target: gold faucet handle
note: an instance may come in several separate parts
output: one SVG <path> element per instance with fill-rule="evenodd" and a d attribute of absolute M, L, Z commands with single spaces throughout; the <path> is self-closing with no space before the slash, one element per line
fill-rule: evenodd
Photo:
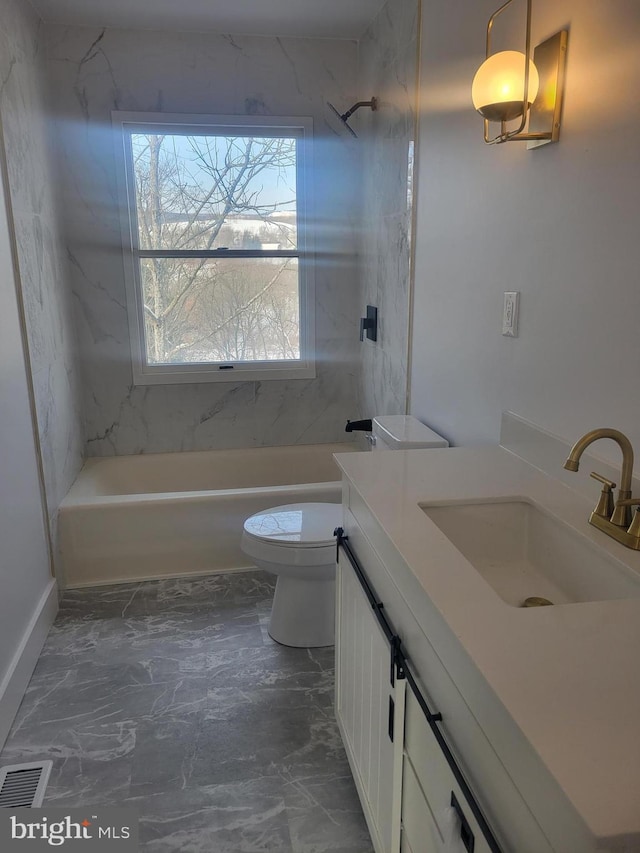
<path fill-rule="evenodd" d="M 612 489 L 616 488 L 616 483 L 609 480 L 596 472 L 591 472 L 590 477 L 598 481 L 603 484 L 604 484 L 605 488 L 603 491 L 608 488 L 608 490 L 612 490 Z"/>
<path fill-rule="evenodd" d="M 640 538 L 640 498 L 632 498 L 628 499 L 624 499 L 617 502 L 619 506 L 636 506 L 637 508 L 632 520 L 628 528 L 628 533 L 633 536 Z"/>
<path fill-rule="evenodd" d="M 615 508 L 612 490 L 616 488 L 616 484 L 596 472 L 591 472 L 590 476 L 604 485 L 600 495 L 599 501 L 594 510 L 594 514 L 603 518 L 609 520 L 613 514 Z"/>

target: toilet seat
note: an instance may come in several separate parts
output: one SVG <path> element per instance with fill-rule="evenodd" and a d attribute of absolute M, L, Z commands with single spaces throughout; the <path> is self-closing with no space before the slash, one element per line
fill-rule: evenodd
<path fill-rule="evenodd" d="M 278 506 L 255 514 L 245 521 L 244 530 L 247 535 L 260 541 L 288 548 L 317 548 L 334 544 L 333 531 L 342 521 L 342 508 L 340 504 L 311 502 Z"/>
<path fill-rule="evenodd" d="M 341 504 L 321 503 L 298 503 L 273 507 L 253 515 L 245 521 L 241 547 L 245 554 L 255 559 L 290 566 L 316 566 L 335 562 L 335 542 L 333 531 L 342 523 L 342 508 Z"/>

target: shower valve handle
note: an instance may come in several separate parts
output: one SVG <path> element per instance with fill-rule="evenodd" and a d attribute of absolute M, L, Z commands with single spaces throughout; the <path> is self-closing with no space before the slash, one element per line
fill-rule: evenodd
<path fill-rule="evenodd" d="M 374 342 L 377 341 L 377 329 L 378 325 L 377 314 L 377 308 L 367 304 L 366 316 L 361 318 L 360 319 L 360 342 L 364 341 L 365 333 L 366 331 L 366 338 Z"/>

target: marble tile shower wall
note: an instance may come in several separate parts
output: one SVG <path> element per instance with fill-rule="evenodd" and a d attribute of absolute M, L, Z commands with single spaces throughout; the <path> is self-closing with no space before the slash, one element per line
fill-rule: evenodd
<path fill-rule="evenodd" d="M 413 163 L 417 77 L 419 0 L 389 0 L 364 34 L 359 46 L 359 96 L 364 99 L 375 95 L 379 101 L 377 112 L 360 110 L 354 123 L 361 135 L 363 167 L 362 210 L 360 246 L 360 310 L 368 303 L 378 306 L 379 327 L 377 344 L 361 343 L 361 367 L 359 387 L 359 406 L 366 416 L 404 413 L 406 402 L 411 234 Z"/>
<path fill-rule="evenodd" d="M 54 171 L 51 163 L 47 121 L 45 39 L 42 24 L 29 3 L 22 0 L 0 0 L 0 107 L 7 158 L 9 190 L 16 232 L 17 256 L 23 299 L 49 513 L 55 538 L 55 518 L 59 504 L 74 480 L 82 463 L 84 442 L 71 296 L 68 290 L 65 251 L 60 235 L 54 193 Z"/>
<path fill-rule="evenodd" d="M 263 38 L 186 33 L 161 33 L 51 26 L 48 31 L 49 76 L 57 130 L 60 178 L 83 375 L 87 453 L 92 456 L 250 446 L 324 442 L 342 439 L 345 419 L 356 414 L 357 304 L 355 263 L 356 189 L 360 152 L 330 120 L 325 102 L 345 103 L 354 99 L 357 69 L 357 44 L 345 41 Z M 309 380 L 132 387 L 132 381 L 110 118 L 112 109 L 182 113 L 312 115 L 315 127 L 316 201 L 318 265 L 316 279 L 317 379 Z"/>

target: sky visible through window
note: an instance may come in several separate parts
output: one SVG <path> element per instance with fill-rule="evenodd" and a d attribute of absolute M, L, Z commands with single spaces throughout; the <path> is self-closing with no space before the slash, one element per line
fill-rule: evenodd
<path fill-rule="evenodd" d="M 294 137 L 173 133 L 164 134 L 134 132 L 131 136 L 139 248 L 149 253 L 160 251 L 192 251 L 190 258 L 141 257 L 139 277 L 143 300 L 146 356 L 148 364 L 209 363 L 300 359 L 299 265 L 297 257 L 238 257 L 232 251 L 272 252 L 297 250 L 297 141 Z M 197 253 L 217 249 L 229 250 L 228 258 L 199 257 Z"/>
<path fill-rule="evenodd" d="M 162 136 L 164 153 L 175 161 L 176 167 L 180 169 L 184 180 L 197 185 L 206 191 L 212 189 L 213 179 L 209 166 L 210 163 L 223 163 L 227 157 L 244 154 L 249 140 L 262 148 L 274 140 L 270 138 L 248 137 L 198 136 L 182 134 L 169 134 Z M 296 211 L 296 167 L 294 161 L 264 169 L 251 182 L 249 188 L 251 192 L 255 193 L 257 206 L 282 211 Z M 139 168 L 149 168 L 149 164 L 143 161 L 149 158 L 148 134 L 132 134 L 132 142 L 134 161 L 139 162 Z M 286 139 L 291 149 L 295 150 L 296 138 Z M 208 157 L 207 168 L 203 168 L 203 156 Z"/>

